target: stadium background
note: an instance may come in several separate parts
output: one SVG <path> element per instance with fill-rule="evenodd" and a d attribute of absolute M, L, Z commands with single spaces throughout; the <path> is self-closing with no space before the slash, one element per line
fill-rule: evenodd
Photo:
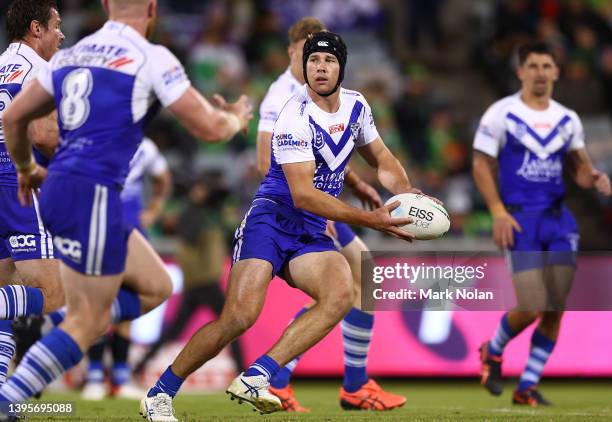
<path fill-rule="evenodd" d="M 502 96 L 515 92 L 518 86 L 512 72 L 512 50 L 519 42 L 536 37 L 553 45 L 560 60 L 562 75 L 554 98 L 578 112 L 584 123 L 589 150 L 597 167 L 612 174 L 612 2 L 604 0 L 403 0 L 237 0 L 229 1 L 159 0 L 159 20 L 154 40 L 168 46 L 185 65 L 193 83 L 207 95 L 219 92 L 231 100 L 245 91 L 258 106 L 270 83 L 287 68 L 286 31 L 295 20 L 306 15 L 316 15 L 331 29 L 344 35 L 350 50 L 345 86 L 363 92 L 371 105 L 382 138 L 405 165 L 415 186 L 442 199 L 451 215 L 452 229 L 444 239 L 407 245 L 368 229 L 359 233 L 372 250 L 400 250 L 494 251 L 490 236 L 491 221 L 470 177 L 470 146 L 478 120 L 488 105 Z M 176 293 L 167 306 L 133 328 L 135 340 L 145 345 L 157 338 L 163 322 L 172 322 L 180 302 L 182 273 L 175 262 L 182 243 L 192 241 L 193 232 L 207 235 L 201 260 L 219 263 L 210 271 L 219 271 L 218 281 L 224 285 L 228 267 L 225 257 L 234 231 L 259 184 L 255 159 L 256 117 L 247 136 L 239 136 L 224 146 L 207 146 L 193 139 L 164 113 L 150 126 L 148 133 L 169 161 L 174 179 L 174 191 L 162 215 L 150 233 L 153 244 L 169 263 L 176 282 Z M 473 376 L 478 370 L 476 347 L 493 332 L 500 312 L 481 313 L 467 312 L 379 312 L 369 363 L 372 375 L 399 376 Z M 601 350 L 609 350 L 611 337 L 599 335 L 610 330 L 611 312 L 573 312 L 566 317 L 558 346 L 544 374 L 567 376 L 612 376 L 612 359 Z M 240 340 L 247 364 L 268 347 L 307 298 L 279 281 L 273 282 L 261 320 Z M 612 203 L 589 192 L 580 192 L 568 182 L 568 203 L 581 223 L 581 250 L 612 250 Z M 105 18 L 98 0 L 59 0 L 66 48 L 101 26 Z M 337 329 L 303 358 L 295 374 L 315 376 L 338 376 L 342 370 L 341 340 Z M 186 389 L 223 388 L 236 369 L 226 351 L 191 377 Z M 526 361 L 528 333 L 510 345 L 505 374 L 518 375 Z M 146 385 L 164 369 L 180 346 L 175 343 L 164 348 L 145 373 Z M 178 338 L 185 340 L 200 324 L 213 317 L 210 311 L 201 307 Z M 357 158 L 351 164 L 363 178 L 376 185 L 374 174 Z M 0 9 L 3 20 L 8 1 L 1 1 Z M 203 192 L 207 200 L 198 202 L 196 192 Z"/>

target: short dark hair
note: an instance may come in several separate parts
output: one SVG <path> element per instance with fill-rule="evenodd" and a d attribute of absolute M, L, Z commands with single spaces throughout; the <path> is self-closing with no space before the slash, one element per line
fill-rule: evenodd
<path fill-rule="evenodd" d="M 525 63 L 527 59 L 530 54 L 541 54 L 548 55 L 556 62 L 555 56 L 550 46 L 543 42 L 532 42 L 520 45 L 517 51 L 518 64 L 521 66 Z"/>
<path fill-rule="evenodd" d="M 22 39 L 27 35 L 32 21 L 38 21 L 44 28 L 48 28 L 48 24 L 51 17 L 51 9 L 58 9 L 56 0 L 13 0 L 8 9 L 6 17 L 6 29 L 9 42 Z"/>

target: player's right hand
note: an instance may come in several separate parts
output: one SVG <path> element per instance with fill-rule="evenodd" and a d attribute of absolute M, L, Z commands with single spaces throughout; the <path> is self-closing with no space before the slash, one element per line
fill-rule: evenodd
<path fill-rule="evenodd" d="M 397 238 L 411 242 L 415 239 L 415 235 L 399 228 L 410 223 L 414 220 L 408 217 L 400 217 L 396 218 L 391 216 L 390 213 L 401 205 L 401 201 L 396 201 L 394 202 L 374 210 L 370 212 L 371 219 L 369 227 L 389 234 Z"/>
<path fill-rule="evenodd" d="M 32 197 L 31 193 L 37 194 L 38 189 L 41 185 L 47 175 L 47 169 L 37 164 L 32 168 L 25 171 L 18 171 L 17 175 L 18 177 L 18 196 L 20 204 L 28 207 L 32 206 Z"/>
<path fill-rule="evenodd" d="M 514 245 L 514 229 L 518 232 L 522 232 L 522 228 L 510 213 L 505 212 L 493 216 L 493 239 L 498 248 L 504 250 L 510 248 Z"/>
<path fill-rule="evenodd" d="M 249 99 L 246 95 L 241 95 L 237 101 L 233 103 L 227 103 L 225 99 L 219 94 L 214 94 L 213 99 L 214 103 L 220 108 L 224 110 L 237 116 L 241 123 L 241 130 L 246 132 L 248 125 L 249 121 L 253 118 L 253 107 Z"/>

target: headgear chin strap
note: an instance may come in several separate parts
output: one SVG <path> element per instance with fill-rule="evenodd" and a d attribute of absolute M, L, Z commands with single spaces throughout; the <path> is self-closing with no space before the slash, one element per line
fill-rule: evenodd
<path fill-rule="evenodd" d="M 344 74 L 347 58 L 347 48 L 340 35 L 327 31 L 322 31 L 309 35 L 304 45 L 303 52 L 303 75 L 307 84 L 312 88 L 308 79 L 306 67 L 309 56 L 313 53 L 320 52 L 330 53 L 336 57 L 339 63 L 340 69 L 336 86 L 329 92 L 324 94 L 318 94 L 324 97 L 329 96 L 336 92 L 344 78 Z"/>

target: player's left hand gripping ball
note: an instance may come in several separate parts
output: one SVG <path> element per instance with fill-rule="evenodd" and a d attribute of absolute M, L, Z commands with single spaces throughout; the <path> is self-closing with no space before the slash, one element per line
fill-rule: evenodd
<path fill-rule="evenodd" d="M 401 227 L 401 229 L 414 234 L 417 240 L 429 240 L 442 237 L 450 229 L 450 219 L 448 213 L 440 203 L 432 198 L 421 193 L 403 193 L 392 197 L 385 203 L 388 204 L 399 200 L 402 204 L 391 212 L 392 217 L 407 217 L 412 218 L 413 222 Z"/>

